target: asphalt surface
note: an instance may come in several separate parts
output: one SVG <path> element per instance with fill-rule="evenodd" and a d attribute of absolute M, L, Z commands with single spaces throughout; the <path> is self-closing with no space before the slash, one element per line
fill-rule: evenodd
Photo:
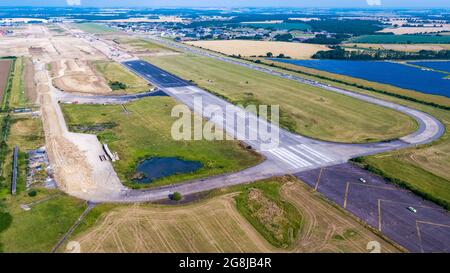
<path fill-rule="evenodd" d="M 367 144 L 345 144 L 320 141 L 293 134 L 277 127 L 195 86 L 155 66 L 132 56 L 124 61 L 120 58 L 110 57 L 144 78 L 175 99 L 194 110 L 194 99 L 202 98 L 203 106 L 197 113 L 222 128 L 229 134 L 244 142 L 267 158 L 262 164 L 236 173 L 226 174 L 148 190 L 137 190 L 125 189 L 121 193 L 97 202 L 143 202 L 167 199 L 170 194 L 177 191 L 185 195 L 251 182 L 279 175 L 295 174 L 307 183 L 322 192 L 330 199 L 344 207 L 403 246 L 414 252 L 449 251 L 448 214 L 438 207 L 417 197 L 411 193 L 397 188 L 368 173 L 342 165 L 351 158 L 393 150 L 431 142 L 443 135 L 444 127 L 437 119 L 420 111 L 365 95 L 355 93 L 248 63 L 208 53 L 164 40 L 159 43 L 168 43 L 172 46 L 195 54 L 207 56 L 269 74 L 292 80 L 400 111 L 414 118 L 419 123 L 419 130 L 398 140 Z M 271 142 L 259 136 L 255 139 L 248 136 L 257 131 L 258 126 L 254 127 L 255 121 L 271 130 L 279 130 L 280 142 L 271 147 Z M 230 115 L 225 111 L 228 107 L 233 108 L 238 116 L 244 119 L 247 128 L 244 133 L 238 131 L 235 123 L 231 124 L 222 122 Z M 209 106 L 217 106 L 225 112 L 218 116 L 203 110 Z M 370 185 L 358 185 L 358 178 L 363 175 L 366 179 Z M 419 211 L 414 215 L 405 208 L 412 205 Z M 116 49 L 102 50 L 106 54 L 113 51 L 122 56 L 127 56 Z M 344 169 L 340 174 L 339 167 Z"/>
<path fill-rule="evenodd" d="M 179 87 L 190 85 L 188 82 L 174 75 L 155 66 L 148 63 L 145 63 L 141 61 L 127 61 L 122 63 L 131 70 L 145 78 L 150 82 L 162 88 Z"/>
<path fill-rule="evenodd" d="M 337 204 L 350 212 L 411 252 L 450 252 L 450 214 L 442 208 L 431 202 L 425 200 L 410 192 L 387 182 L 382 178 L 352 164 L 349 163 L 298 173 L 295 176 Z M 417 213 L 410 212 L 407 207 L 412 207 L 416 209 Z M 366 179 L 366 183 L 360 182 L 360 178 Z"/>

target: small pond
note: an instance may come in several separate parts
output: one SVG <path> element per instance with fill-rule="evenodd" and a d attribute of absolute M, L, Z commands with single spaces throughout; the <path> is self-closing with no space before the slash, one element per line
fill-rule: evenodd
<path fill-rule="evenodd" d="M 133 182 L 146 184 L 159 179 L 170 176 L 178 174 L 190 173 L 195 171 L 203 167 L 202 163 L 198 161 L 190 161 L 181 159 L 177 157 L 154 157 L 141 161 L 136 168 L 136 172 L 133 178 Z"/>

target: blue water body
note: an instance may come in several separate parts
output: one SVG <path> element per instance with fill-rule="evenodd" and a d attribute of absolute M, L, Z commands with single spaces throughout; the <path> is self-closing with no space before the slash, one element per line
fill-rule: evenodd
<path fill-rule="evenodd" d="M 388 84 L 402 88 L 414 90 L 420 92 L 450 97 L 450 80 L 445 78 L 449 74 L 432 71 L 428 71 L 410 66 L 397 63 L 378 61 L 356 61 L 334 60 L 304 60 L 282 59 L 273 59 L 273 60 L 325 71 L 337 74 L 345 75 L 370 81 L 381 83 Z"/>
<path fill-rule="evenodd" d="M 417 62 L 409 62 L 409 64 L 413 64 L 419 66 L 433 69 L 443 71 L 449 72 L 450 74 L 450 61 L 421 61 Z"/>
<path fill-rule="evenodd" d="M 140 162 L 136 169 L 136 173 L 143 173 L 144 177 L 137 179 L 133 179 L 134 182 L 146 184 L 158 179 L 172 175 L 188 173 L 193 172 L 203 167 L 202 163 L 197 161 L 191 161 L 183 160 L 179 158 L 175 157 L 154 157 L 147 159 Z"/>

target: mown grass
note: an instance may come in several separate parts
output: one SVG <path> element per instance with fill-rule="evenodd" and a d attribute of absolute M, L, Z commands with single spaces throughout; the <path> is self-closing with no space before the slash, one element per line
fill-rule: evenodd
<path fill-rule="evenodd" d="M 436 95 L 432 95 L 411 90 L 404 89 L 390 85 L 373 82 L 365 80 L 314 69 L 304 67 L 296 65 L 273 61 L 257 58 L 257 60 L 263 64 L 272 66 L 273 69 L 278 70 L 283 70 L 293 74 L 300 73 L 302 77 L 324 82 L 330 83 L 337 86 L 343 86 L 348 89 L 351 88 L 371 91 L 371 94 L 378 93 L 389 95 L 395 97 L 406 99 L 416 102 L 419 102 L 428 105 L 439 105 L 443 108 L 450 107 L 450 98 Z"/>
<path fill-rule="evenodd" d="M 70 128 L 80 128 L 80 125 L 91 126 L 97 124 L 109 124 L 114 121 L 114 126 L 105 126 L 104 130 L 95 130 L 90 133 L 96 133 L 101 142 L 108 143 L 113 152 L 118 152 L 120 160 L 113 163 L 115 169 L 123 183 L 128 186 L 135 188 L 158 186 L 185 181 L 187 180 L 241 170 L 259 163 L 261 159 L 259 155 L 249 151 L 236 141 L 209 141 L 205 140 L 195 141 L 177 141 L 172 138 L 171 133 L 172 124 L 178 118 L 171 118 L 171 110 L 177 103 L 171 97 L 151 97 L 124 105 L 129 112 L 128 115 L 120 105 L 108 105 L 104 106 L 94 105 L 63 105 L 62 108 L 67 122 Z M 132 181 L 136 166 L 142 160 L 151 157 L 177 157 L 187 160 L 199 161 L 203 164 L 202 168 L 193 173 L 175 175 L 158 180 L 146 185 L 136 183 Z"/>
<path fill-rule="evenodd" d="M 119 44 L 124 44 L 130 46 L 136 50 L 141 51 L 146 51 L 152 53 L 171 52 L 175 52 L 175 50 L 148 41 L 141 39 L 137 39 L 124 38 L 120 39 L 116 39 L 115 41 Z"/>
<path fill-rule="evenodd" d="M 299 68 L 300 74 L 297 73 L 289 66 L 285 72 L 299 75 L 303 77 L 346 89 L 354 92 L 368 95 L 417 109 L 426 112 L 439 119 L 446 126 L 446 131 L 442 138 L 435 142 L 430 144 L 385 153 L 360 159 L 371 170 L 383 175 L 388 179 L 436 203 L 448 208 L 450 201 L 450 133 L 448 129 L 450 125 L 450 111 L 422 103 L 423 102 L 439 103 L 441 105 L 450 105 L 450 99 L 402 89 L 387 85 L 382 85 L 375 83 L 366 81 L 361 85 L 403 95 L 410 96 L 418 100 L 414 101 L 361 88 L 359 83 L 355 84 L 355 79 L 334 74 L 326 73 L 326 78 L 320 77 L 324 74 L 320 71 L 317 72 L 318 77 L 311 76 L 317 73 L 309 69 Z M 309 75 L 302 74 L 304 69 Z M 273 69 L 282 70 L 277 68 Z"/>
<path fill-rule="evenodd" d="M 24 91 L 24 83 L 23 79 L 24 67 L 24 59 L 22 58 L 17 58 L 15 62 L 14 75 L 12 82 L 10 100 L 10 107 L 13 108 L 24 107 L 26 101 Z"/>
<path fill-rule="evenodd" d="M 75 27 L 87 32 L 95 34 L 110 34 L 115 32 L 117 31 L 105 25 L 96 23 L 77 23 L 79 24 L 75 24 Z"/>
<path fill-rule="evenodd" d="M 13 197 L 9 196 L 3 199 L 3 208 L 0 208 L 0 252 L 50 252 L 53 247 L 68 230 L 83 212 L 86 207 L 86 202 L 67 196 L 56 190 L 38 189 L 36 197 L 29 197 L 25 192 Z M 28 204 L 48 198 L 51 198 L 38 204 L 32 206 L 30 211 L 23 210 L 20 206 L 22 204 Z"/>
<path fill-rule="evenodd" d="M 239 66 L 204 57 L 189 55 L 147 57 L 148 61 L 185 79 L 193 81 L 201 87 L 234 103 L 251 103 L 273 105 L 280 105 L 281 117 L 281 126 L 289 130 L 309 137 L 331 141 L 342 142 L 370 142 L 397 138 L 408 134 L 417 128 L 417 124 L 410 117 L 386 108 L 363 102 L 349 97 L 267 74 Z"/>
<path fill-rule="evenodd" d="M 126 88 L 123 90 L 116 91 L 113 93 L 140 93 L 149 91 L 151 88 L 146 81 L 125 69 L 119 64 L 114 62 L 106 61 L 97 61 L 94 63 L 97 71 L 109 82 L 120 82 L 126 85 Z"/>

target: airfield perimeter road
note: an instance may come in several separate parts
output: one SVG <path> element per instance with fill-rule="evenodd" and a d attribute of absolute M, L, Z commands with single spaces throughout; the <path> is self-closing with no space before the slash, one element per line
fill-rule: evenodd
<path fill-rule="evenodd" d="M 315 86 L 397 110 L 413 117 L 420 125 L 417 131 L 401 139 L 385 142 L 365 144 L 347 144 L 327 142 L 308 138 L 291 133 L 276 126 L 200 88 L 126 52 L 124 52 L 114 43 L 109 42 L 91 34 L 78 32 L 76 36 L 85 40 L 92 46 L 110 58 L 139 75 L 167 94 L 194 110 L 194 98 L 201 98 L 203 103 L 203 109 L 196 113 L 213 122 L 218 126 L 222 128 L 230 135 L 236 137 L 260 153 L 267 159 L 261 164 L 237 173 L 222 175 L 154 189 L 138 191 L 129 189 L 116 196 L 105 196 L 103 200 L 90 200 L 100 202 L 129 202 L 152 201 L 166 198 L 172 191 L 178 191 L 184 194 L 190 194 L 238 184 L 246 183 L 279 175 L 292 174 L 347 162 L 351 158 L 403 148 L 419 144 L 432 142 L 440 137 L 444 131 L 444 127 L 437 119 L 423 112 L 389 102 L 314 82 L 234 60 L 161 39 L 156 40 L 160 43 L 170 43 L 170 47 L 177 47 L 195 54 L 200 54 L 241 65 L 257 70 Z M 248 137 L 258 131 L 258 126 L 264 126 L 275 132 L 279 131 L 279 143 L 271 143 L 257 134 L 257 138 Z M 235 114 L 245 119 L 247 131 L 243 133 L 239 132 L 236 123 L 229 124 L 223 120 L 230 120 Z M 205 111 L 209 106 L 219 107 L 224 112 L 222 116 L 214 115 Z M 235 113 L 227 114 L 226 108 L 234 109 Z"/>
<path fill-rule="evenodd" d="M 122 51 L 115 45 L 92 35 L 77 33 L 78 37 L 83 38 L 92 46 L 102 52 L 111 59 L 121 64 L 150 82 L 160 90 L 193 109 L 194 98 L 202 98 L 204 107 L 198 114 L 214 122 L 229 134 L 238 138 L 266 157 L 265 161 L 261 164 L 237 173 L 226 174 L 153 189 L 141 190 L 134 190 L 123 187 L 119 190 L 106 191 L 107 195 L 99 188 L 100 195 L 86 193 L 86 199 L 95 202 L 120 202 L 129 203 L 154 201 L 165 199 L 172 193 L 176 191 L 186 195 L 255 181 L 280 175 L 293 174 L 302 179 L 311 186 L 316 175 L 318 170 L 341 166 L 350 158 L 408 147 L 431 142 L 439 138 L 444 132 L 444 126 L 432 116 L 414 109 L 307 80 L 297 77 L 215 55 L 202 51 L 198 54 L 204 54 L 253 69 L 308 84 L 393 109 L 411 116 L 418 122 L 419 128 L 416 132 L 397 140 L 386 142 L 366 144 L 348 144 L 325 142 L 296 135 L 279 128 L 205 91 L 178 77 Z M 384 215 L 373 211 L 373 202 L 368 202 L 366 207 L 353 202 L 367 198 L 373 198 L 373 190 L 359 191 L 365 197 L 354 200 L 354 191 L 357 186 L 353 184 L 355 173 L 344 172 L 342 177 L 350 180 L 349 194 L 345 197 L 348 203 L 342 206 L 374 227 L 373 216 L 377 215 L 382 227 L 380 231 L 413 252 L 424 251 L 449 251 L 445 247 L 429 248 L 431 242 L 442 241 L 439 237 L 447 232 L 432 232 L 438 229 L 445 229 L 448 224 L 448 214 L 435 217 L 436 210 L 418 207 L 422 204 L 417 196 L 407 199 L 412 193 L 400 189 L 396 190 L 395 195 L 388 195 L 395 191 L 378 191 L 376 198 L 382 200 L 378 207 L 382 209 Z M 229 107 L 234 108 L 238 116 L 244 117 L 248 130 L 244 135 L 237 132 L 235 124 L 223 124 L 223 118 L 228 117 L 227 113 L 218 117 L 203 110 L 212 104 L 223 110 Z M 385 200 L 403 199 L 419 208 L 417 227 L 417 235 L 410 235 L 410 216 L 405 222 L 402 216 L 392 217 L 404 213 L 405 204 L 399 204 L 395 209 Z M 280 144 L 274 147 L 267 146 L 268 142 L 260 138 L 254 139 L 246 137 L 257 129 L 253 126 L 255 121 L 274 130 L 279 130 Z M 330 176 L 329 183 L 325 183 L 327 171 L 324 171 L 324 183 L 318 190 L 339 204 L 342 197 L 333 198 L 333 193 L 341 191 L 341 183 L 337 183 L 341 176 Z M 412 236 L 421 236 L 422 245 L 404 243 Z M 358 175 L 370 177 L 369 183 L 375 183 L 376 179 L 363 169 Z M 80 95 L 64 94 L 66 100 L 80 100 Z M 352 206 L 359 206 L 361 211 L 351 211 Z M 122 103 L 118 99 L 109 103 Z M 402 233 L 403 227 L 409 231 Z M 197 50 L 188 48 L 192 53 Z M 101 101 L 108 98 L 97 98 Z M 163 43 L 173 43 L 164 40 Z M 88 199 L 94 195 L 95 199 Z M 89 103 L 93 102 L 92 96 Z"/>

